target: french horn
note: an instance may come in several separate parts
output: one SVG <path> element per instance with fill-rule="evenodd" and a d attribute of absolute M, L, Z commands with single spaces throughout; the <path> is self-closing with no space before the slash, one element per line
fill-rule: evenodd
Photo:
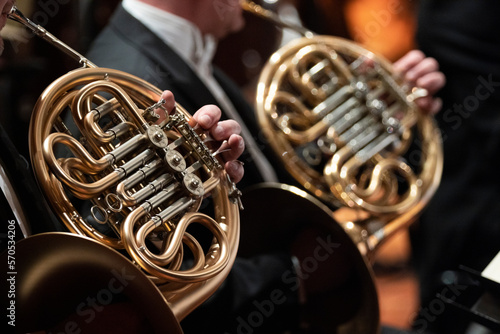
<path fill-rule="evenodd" d="M 29 136 L 30 156 L 36 179 L 54 212 L 70 232 L 78 236 L 91 239 L 103 245 L 103 252 L 114 250 L 124 255 L 152 281 L 179 322 L 216 291 L 229 272 L 235 259 L 239 240 L 239 227 L 240 193 L 225 171 L 217 157 L 216 145 L 211 149 L 210 137 L 190 124 L 191 115 L 178 104 L 171 113 L 162 108 L 161 91 L 144 80 L 120 71 L 98 67 L 24 15 L 14 6 L 8 18 L 19 22 L 50 43 L 77 60 L 83 66 L 60 77 L 47 87 L 38 100 L 32 114 Z M 213 208 L 213 218 L 201 211 L 208 206 Z"/>
<path fill-rule="evenodd" d="M 291 29 L 303 36 L 284 45 L 269 58 L 259 77 L 255 102 L 257 117 L 264 137 L 292 176 L 308 192 L 325 203 L 334 211 L 335 218 L 357 242 L 361 252 L 371 259 L 376 248 L 396 232 L 413 222 L 432 197 L 440 182 L 443 160 L 441 135 L 432 116 L 419 111 L 414 101 L 428 93 L 423 89 L 405 87 L 392 69 L 391 63 L 384 58 L 365 49 L 357 43 L 339 37 L 318 35 L 301 26 L 284 22 L 277 14 L 250 1 L 243 0 L 241 4 L 244 10 L 274 22 L 278 27 Z"/>

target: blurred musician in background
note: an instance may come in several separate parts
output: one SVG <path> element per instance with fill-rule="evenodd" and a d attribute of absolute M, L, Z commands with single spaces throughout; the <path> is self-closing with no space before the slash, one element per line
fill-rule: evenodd
<path fill-rule="evenodd" d="M 1 12 L 0 19 L 0 30 L 2 30 L 5 25 L 7 21 L 7 16 L 10 11 L 10 10 L 13 5 L 14 1 L 12 0 L 0 0 L 0 14 Z M 0 37 L 0 56 L 3 52 L 4 48 L 4 42 L 1 36 Z"/>

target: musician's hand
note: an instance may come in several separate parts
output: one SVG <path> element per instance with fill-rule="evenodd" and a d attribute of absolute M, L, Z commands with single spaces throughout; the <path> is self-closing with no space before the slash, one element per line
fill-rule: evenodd
<path fill-rule="evenodd" d="M 241 131 L 241 127 L 236 121 L 232 120 L 219 121 L 221 116 L 221 111 L 216 105 L 205 105 L 193 114 L 193 119 L 198 125 L 209 133 L 213 140 L 223 142 L 222 146 L 220 149 L 222 157 L 225 162 L 225 168 L 228 174 L 234 182 L 238 182 L 242 179 L 244 172 L 243 164 L 236 159 L 243 153 L 245 146 L 243 138 L 239 135 Z M 173 110 L 175 103 L 174 95 L 169 91 L 164 91 L 161 97 L 166 100 L 164 107 L 168 110 Z M 190 124 L 193 126 L 197 124 Z"/>
<path fill-rule="evenodd" d="M 14 5 L 14 1 L 12 0 L 0 0 L 0 31 L 2 30 L 5 25 L 7 21 L 7 17 L 10 12 L 13 5 Z M 0 37 L 0 55 L 1 55 L 4 49 L 4 42 L 1 36 Z"/>
<path fill-rule="evenodd" d="M 414 102 L 424 111 L 433 114 L 438 112 L 442 106 L 442 102 L 440 98 L 434 97 L 434 94 L 440 90 L 446 83 L 446 79 L 443 73 L 439 71 L 439 63 L 433 58 L 424 56 L 424 53 L 418 50 L 412 50 L 405 55 L 393 64 L 393 68 L 395 72 L 402 76 L 403 80 L 408 83 L 410 87 L 417 87 L 426 89 L 428 92 L 428 96 L 419 98 Z"/>
<path fill-rule="evenodd" d="M 14 4 L 14 0 L 0 0 L 0 31 L 5 26 L 7 19 L 7 17 L 11 10 Z"/>

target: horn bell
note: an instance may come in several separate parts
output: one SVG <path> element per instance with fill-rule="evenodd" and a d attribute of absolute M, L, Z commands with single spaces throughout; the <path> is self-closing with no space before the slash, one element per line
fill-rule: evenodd
<path fill-rule="evenodd" d="M 246 257 L 279 252 L 288 254 L 294 263 L 296 273 L 283 273 L 283 285 L 300 296 L 299 319 L 290 319 L 287 328 L 283 328 L 283 333 L 377 333 L 379 329 L 379 307 L 372 269 L 351 238 L 341 226 L 334 221 L 333 212 L 316 198 L 297 187 L 274 183 L 263 183 L 245 190 L 243 194 L 245 201 L 245 210 L 241 212 L 241 233 L 246 236 L 240 241 L 239 256 Z"/>
<path fill-rule="evenodd" d="M 168 303 L 161 294 L 156 285 L 136 266 L 127 258 L 111 248 L 92 239 L 74 234 L 61 232 L 38 234 L 19 241 L 16 245 L 16 262 L 14 274 L 3 272 L 7 275 L 6 279 L 13 278 L 15 282 L 15 327 L 17 333 L 52 332 L 65 332 L 69 329 L 83 333 L 107 333 L 111 332 L 130 333 L 163 333 L 167 327 L 170 333 L 182 333 L 180 326 Z M 6 250 L 0 258 L 7 263 L 8 254 Z"/>

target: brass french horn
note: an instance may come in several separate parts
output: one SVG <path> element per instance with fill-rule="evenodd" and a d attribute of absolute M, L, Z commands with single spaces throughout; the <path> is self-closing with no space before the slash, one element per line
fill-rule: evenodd
<path fill-rule="evenodd" d="M 29 137 L 31 161 L 38 182 L 54 212 L 69 230 L 76 235 L 93 240 L 128 257 L 156 286 L 177 320 L 181 320 L 215 292 L 229 272 L 236 256 L 239 238 L 239 191 L 228 177 L 216 156 L 209 148 L 210 137 L 190 126 L 190 114 L 179 105 L 170 114 L 162 108 L 161 91 L 143 80 L 123 72 L 96 66 L 41 27 L 28 19 L 14 6 L 8 18 L 21 23 L 38 35 L 80 62 L 82 66 L 58 78 L 40 96 L 32 114 Z M 214 218 L 201 212 L 201 207 L 207 204 L 213 206 Z"/>
<path fill-rule="evenodd" d="M 255 103 L 257 115 L 263 134 L 288 171 L 305 190 L 328 205 L 333 210 L 336 220 L 345 227 L 357 242 L 362 253 L 371 258 L 375 249 L 390 235 L 413 222 L 434 194 L 440 182 L 443 160 L 440 132 L 432 116 L 419 111 L 414 100 L 428 93 L 423 89 L 414 88 L 409 91 L 394 74 L 390 62 L 351 41 L 333 36 L 317 35 L 302 27 L 284 22 L 274 12 L 264 9 L 251 1 L 240 1 L 243 9 L 273 22 L 280 27 L 292 29 L 303 35 L 278 49 L 269 59 L 259 77 Z"/>

